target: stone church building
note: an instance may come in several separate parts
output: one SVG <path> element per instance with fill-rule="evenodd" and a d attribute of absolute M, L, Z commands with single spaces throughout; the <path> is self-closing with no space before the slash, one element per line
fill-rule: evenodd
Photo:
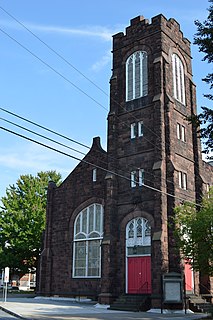
<path fill-rule="evenodd" d="M 185 284 L 187 292 L 198 293 L 202 291 L 202 285 L 211 289 L 211 279 L 203 278 L 185 265 L 178 251 L 173 232 L 174 228 L 172 221 L 174 207 L 186 200 L 199 203 L 202 196 L 213 182 L 213 167 L 202 160 L 200 142 L 191 125 L 185 120 L 185 116 L 196 112 L 196 87 L 192 79 L 192 72 L 190 42 L 184 36 L 177 21 L 173 19 L 168 20 L 161 14 L 152 18 L 151 23 L 141 15 L 131 20 L 126 30 L 113 36 L 113 52 L 112 75 L 110 81 L 110 107 L 108 117 L 108 137 L 107 151 L 102 149 L 99 137 L 94 138 L 90 151 L 58 188 L 52 181 L 48 186 L 47 219 L 43 249 L 41 255 L 38 293 L 44 295 L 79 296 L 95 296 L 100 303 L 110 304 L 121 295 L 149 295 L 152 308 L 159 308 L 162 289 L 162 276 L 173 273 L 185 275 Z"/>

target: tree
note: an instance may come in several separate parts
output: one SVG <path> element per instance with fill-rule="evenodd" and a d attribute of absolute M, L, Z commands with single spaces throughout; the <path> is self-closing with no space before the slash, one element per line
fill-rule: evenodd
<path fill-rule="evenodd" d="M 183 258 L 187 259 L 192 266 L 195 271 L 199 271 L 203 274 L 209 275 L 213 275 L 213 188 L 210 188 L 209 193 L 203 197 L 201 207 L 197 208 L 195 204 L 189 203 L 185 203 L 175 208 L 175 222 L 177 227 L 175 233 L 177 238 L 179 249 L 180 247 L 183 257 Z"/>
<path fill-rule="evenodd" d="M 196 19 L 195 24 L 197 27 L 197 32 L 194 38 L 194 44 L 197 44 L 199 47 L 199 51 L 204 53 L 203 61 L 206 61 L 211 64 L 213 61 L 213 5 L 213 0 L 209 0 L 210 6 L 208 10 L 209 12 L 207 19 L 202 23 Z M 206 107 L 201 107 L 203 111 L 198 115 L 193 115 L 188 117 L 188 120 L 197 127 L 200 138 L 204 140 L 203 141 L 205 146 L 203 152 L 207 154 L 213 151 L 213 109 Z M 202 79 L 205 82 L 210 85 L 210 91 L 213 87 L 213 73 L 208 73 L 206 77 Z M 213 96 L 210 92 L 209 94 L 204 94 L 205 97 L 213 101 Z M 211 155 L 208 159 L 212 159 Z M 204 126 L 201 128 L 200 130 L 200 126 Z"/>
<path fill-rule="evenodd" d="M 37 173 L 37 176 L 27 175 L 21 175 L 15 185 L 10 185 L 6 190 L 6 196 L 1 198 L 3 206 L 0 207 L 0 267 L 3 268 L 7 266 L 11 268 L 12 272 L 20 275 L 24 274 L 36 266 L 41 249 L 42 236 L 45 226 L 46 197 L 48 182 L 51 180 L 58 184 L 61 182 L 61 175 L 52 170 L 47 172 L 41 172 Z"/>

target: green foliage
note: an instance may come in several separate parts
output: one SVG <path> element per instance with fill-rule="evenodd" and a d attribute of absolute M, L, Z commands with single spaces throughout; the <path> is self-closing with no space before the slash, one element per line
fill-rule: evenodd
<path fill-rule="evenodd" d="M 209 62 L 207 63 L 212 63 L 213 61 L 213 4 L 212 6 L 213 0 L 209 0 L 210 6 L 208 10 L 209 12 L 207 19 L 202 23 L 197 20 L 196 19 L 195 24 L 197 27 L 197 32 L 195 35 L 194 40 L 194 44 L 197 44 L 199 47 L 199 51 L 203 52 L 204 56 L 203 60 Z M 213 73 L 209 73 L 203 80 L 204 81 L 210 85 L 210 89 L 212 89 L 213 87 Z M 210 99 L 213 100 L 213 96 L 210 94 L 205 96 Z"/>
<path fill-rule="evenodd" d="M 201 139 L 203 139 L 205 145 L 204 148 L 203 152 L 208 155 L 213 152 L 213 110 L 206 107 L 201 107 L 203 111 L 198 115 L 193 115 L 189 117 L 187 117 L 187 120 L 194 125 L 197 129 L 198 134 Z M 208 156 L 208 159 L 212 159 L 212 157 Z M 202 128 L 201 125 L 205 125 Z"/>
<path fill-rule="evenodd" d="M 39 172 L 37 176 L 27 175 L 21 175 L 16 184 L 9 186 L 6 190 L 6 196 L 1 199 L 3 204 L 0 208 L 0 267 L 3 268 L 7 266 L 11 268 L 15 273 L 23 274 L 29 271 L 29 268 L 35 267 L 41 250 L 41 244 L 42 236 L 45 226 L 46 197 L 48 182 L 51 180 L 58 184 L 59 184 L 62 176 L 54 171 L 47 172 Z"/>
<path fill-rule="evenodd" d="M 194 38 L 194 44 L 197 44 L 199 47 L 199 51 L 204 53 L 204 57 L 203 60 L 211 64 L 213 61 L 213 4 L 212 6 L 213 0 L 209 0 L 210 6 L 208 10 L 209 13 L 207 19 L 202 23 L 196 19 L 195 24 L 197 27 L 197 32 Z M 198 115 L 193 115 L 186 118 L 197 128 L 200 137 L 203 141 L 205 147 L 203 151 L 204 153 L 208 154 L 213 151 L 213 110 L 210 108 L 202 107 L 202 112 Z M 202 79 L 205 82 L 210 85 L 210 91 L 213 87 L 213 73 L 208 73 L 206 77 Z M 204 94 L 205 97 L 213 101 L 213 96 L 210 92 L 209 94 Z M 208 156 L 209 160 L 213 158 L 212 156 Z M 201 125 L 203 127 L 200 129 Z"/>
<path fill-rule="evenodd" d="M 196 208 L 196 205 L 189 203 L 185 203 L 175 208 L 175 212 L 176 234 L 179 248 L 180 248 L 184 258 L 189 260 L 195 271 L 200 271 L 204 274 L 213 275 L 213 188 L 210 188 L 208 195 L 204 196 L 200 207 Z"/>

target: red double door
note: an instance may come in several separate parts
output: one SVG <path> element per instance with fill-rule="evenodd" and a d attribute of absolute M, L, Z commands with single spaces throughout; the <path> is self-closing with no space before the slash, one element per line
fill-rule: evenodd
<path fill-rule="evenodd" d="M 127 258 L 128 262 L 128 293 L 131 294 L 144 294 L 151 293 L 151 257 L 149 256 L 145 256 L 141 257 L 129 257 Z"/>

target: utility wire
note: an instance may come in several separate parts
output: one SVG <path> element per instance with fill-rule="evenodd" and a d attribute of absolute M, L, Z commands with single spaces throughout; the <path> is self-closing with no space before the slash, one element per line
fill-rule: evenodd
<path fill-rule="evenodd" d="M 2 7 L 0 5 L 0 9 L 13 19 L 24 28 L 38 40 L 43 44 L 50 50 L 65 62 L 82 76 L 86 79 L 107 96 L 109 97 L 109 95 L 101 88 L 86 76 L 72 64 L 60 54 L 40 38 L 21 22 L 11 14 Z M 67 81 L 70 83 L 81 92 L 85 94 L 91 99 L 101 106 L 103 108 L 106 110 L 108 109 L 106 108 L 96 100 L 90 96 L 72 82 L 55 69 L 48 64 L 19 42 L 3 30 L 1 28 L 0 31 L 1 31 L 22 47 L 35 57 L 38 59 L 52 70 L 62 77 Z M 122 105 L 112 98 L 111 100 L 113 101 L 129 114 L 131 112 L 127 110 L 122 106 Z M 147 126 L 143 124 L 145 128 L 146 128 L 151 132 L 157 137 L 161 137 L 160 136 Z M 152 142 L 145 137 L 142 138 L 154 146 L 161 150 L 161 148 L 157 146 Z M 138 120 L 136 117 L 132 115 L 132 119 L 133 117 L 137 122 Z M 167 181 L 173 184 L 173 182 L 166 179 L 166 181 Z M 164 142 L 163 143 L 163 144 L 167 144 L 170 145 L 168 143 Z M 121 122 L 126 124 L 124 125 L 128 125 L 124 122 Z"/>
<path fill-rule="evenodd" d="M 75 140 L 68 137 L 53 130 L 39 124 L 30 120 L 19 115 L 8 110 L 4 108 L 0 107 L 0 111 L 1 110 L 9 114 L 18 118 L 34 125 L 42 129 L 59 136 L 65 139 L 70 141 L 71 142 L 75 143 L 88 149 L 90 149 L 90 147 L 86 145 Z"/>
<path fill-rule="evenodd" d="M 82 93 L 84 94 L 100 106 L 107 111 L 109 110 L 95 99 L 89 95 L 87 93 L 77 86 L 62 74 L 35 54 L 6 32 L 2 29 L 0 27 L 0 31 L 1 31 L 11 39 L 14 41 L 31 54 L 41 62 L 44 64 L 57 74 L 67 81 Z M 126 112 L 130 114 L 130 111 L 126 110 L 125 107 L 124 107 L 115 100 L 112 97 L 111 100 L 117 104 L 119 106 Z M 157 145 L 151 141 L 144 137 L 144 141 L 145 140 L 161 151 L 161 148 Z M 145 126 L 143 127 L 147 129 L 157 137 L 159 138 L 161 137 L 157 134 L 151 129 L 148 126 L 144 125 Z M 137 123 L 138 119 L 135 116 L 131 114 L 132 119 L 134 119 Z M 97 87 L 103 92 L 104 92 L 101 88 L 97 86 L 94 82 L 90 81 L 92 83 Z M 126 122 L 124 121 L 119 122 L 122 123 L 127 126 Z M 162 143 L 169 146 L 169 144 L 163 141 Z M 79 71 L 79 73 L 83 75 L 76 67 L 75 69 Z M 42 40 L 40 41 L 45 44 L 47 44 Z M 21 22 L 19 23 L 24 26 Z M 25 28 L 28 30 L 29 30 L 27 27 Z M 108 96 L 108 95 L 106 92 L 105 94 Z M 17 20 L 16 17 L 15 20 Z M 29 31 L 30 33 L 32 32 L 30 31 Z M 50 46 L 48 45 L 47 45 L 48 47 Z M 62 60 L 67 60 L 65 59 L 64 59 Z M 72 66 L 71 63 L 70 66 Z M 85 78 L 87 78 L 86 75 Z M 33 34 L 34 36 L 34 33 L 32 33 Z M 37 37 L 35 34 L 36 37 L 37 39 Z M 117 115 L 116 116 L 118 119 Z M 1 10 L 1 6 L 0 8 Z"/>
<path fill-rule="evenodd" d="M 78 150 L 68 146 L 53 139 L 47 137 L 36 132 L 25 127 L 19 125 L 15 123 L 4 118 L 1 118 L 0 116 L 0 120 L 2 120 L 19 128 L 26 131 L 36 135 L 47 140 L 64 147 L 81 154 L 85 156 L 86 156 L 86 154 Z M 127 173 L 129 176 L 130 174 L 130 172 L 127 172 L 123 170 L 119 169 L 118 170 L 122 173 Z M 153 183 L 153 181 L 148 179 L 146 176 L 145 180 L 148 182 Z M 98 160 L 101 162 L 106 165 L 107 165 L 107 163 L 106 161 Z M 183 193 L 185 197 L 191 198 L 191 196 L 189 196 L 184 193 Z M 150 174 L 152 174 L 151 173 L 145 170 L 144 171 L 145 173 Z M 167 190 L 173 190 L 169 188 L 168 188 Z M 187 189 L 189 191 L 193 191 L 188 189 Z M 154 174 L 151 175 L 155 176 Z M 181 191 L 180 193 L 182 193 Z"/>
<path fill-rule="evenodd" d="M 44 144 L 40 142 L 18 133 L 1 126 L 0 129 L 15 135 L 24 139 L 32 142 L 44 147 L 61 154 L 69 157 L 78 161 L 80 161 L 87 164 L 92 166 L 93 167 L 100 169 L 108 173 L 110 173 L 114 175 L 129 181 L 133 181 L 133 180 L 123 175 L 119 174 L 115 172 L 102 167 L 94 164 L 84 159 L 81 159 L 72 155 L 66 153 L 50 146 Z M 145 184 L 143 184 L 144 187 L 162 194 L 165 195 L 178 199 L 180 201 L 185 202 L 186 200 L 177 196 L 171 194 Z M 187 201 L 187 202 L 192 204 L 195 205 L 195 203 L 191 201 L 187 200 Z M 139 185 L 139 182 L 138 182 L 134 180 L 135 183 Z M 197 204 L 196 205 L 201 207 L 201 205 Z"/>
<path fill-rule="evenodd" d="M 1 28 L 0 27 L 0 31 L 8 37 L 15 42 L 25 50 L 45 65 L 70 84 L 83 94 L 89 98 L 93 101 L 98 105 L 104 109 L 108 111 L 109 110 L 95 99 L 88 94 L 83 90 L 76 85 L 61 73 L 54 68 L 53 67 L 38 56 L 26 47 L 13 37 L 6 32 L 6 31 Z"/>
<path fill-rule="evenodd" d="M 108 97 L 109 95 L 100 87 L 94 82 L 90 79 L 78 69 L 66 59 L 59 53 L 44 41 L 37 35 L 31 30 L 23 23 L 20 21 L 10 13 L 1 6 L 0 5 L 0 9 L 3 11 L 14 20 L 24 28 L 32 35 L 44 45 L 51 51 L 66 63 L 83 77 L 92 84 L 104 94 Z"/>
<path fill-rule="evenodd" d="M 0 110 L 4 111 L 10 114 L 23 120 L 41 128 L 51 132 L 52 133 L 53 133 L 69 140 L 87 148 L 89 149 L 91 148 L 75 140 L 71 139 L 67 137 L 40 125 L 16 114 L 10 111 L 0 107 Z M 0 118 L 0 119 L 20 128 L 27 131 L 46 139 L 55 143 L 63 146 L 74 151 L 79 153 L 83 155 L 87 155 L 86 154 L 76 149 L 72 148 L 57 141 L 49 138 L 43 135 L 39 134 L 34 131 L 30 130 L 25 127 L 19 125 L 15 123 L 10 121 L 3 118 Z M 146 170 L 144 170 L 144 172 L 155 177 L 156 177 L 156 175 Z M 167 179 L 163 178 L 163 180 L 174 185 L 174 182 Z M 127 172 L 121 169 L 117 169 L 121 172 L 122 172 L 126 173 Z M 154 182 L 146 178 L 146 180 L 152 183 Z M 191 198 L 191 197 L 187 195 L 186 196 L 184 192 L 184 196 Z M 115 160 L 115 158 L 111 157 L 108 158 Z M 103 161 L 100 162 L 107 164 L 107 162 Z M 139 168 L 135 166 L 135 170 L 137 170 Z M 170 188 L 168 188 L 168 190 L 173 190 Z M 194 191 L 192 190 L 186 189 L 189 191 Z"/>
<path fill-rule="evenodd" d="M 4 118 L 0 117 L 0 120 L 2 120 L 17 127 L 34 134 L 40 137 L 50 141 L 64 147 L 81 154 L 83 155 L 87 155 L 86 154 L 74 148 L 68 146 L 53 139 L 47 137 L 34 131 L 22 126 L 15 123 Z"/>
<path fill-rule="evenodd" d="M 3 11 L 14 20 L 30 33 L 32 35 L 44 45 L 57 56 L 61 59 L 77 72 L 88 81 L 92 84 L 109 98 L 110 98 L 108 93 L 107 93 L 99 86 L 93 81 L 86 76 L 78 69 L 60 54 L 54 49 L 44 41 L 28 28 L 25 24 L 20 21 L 7 11 L 1 6 L 0 5 L 0 9 Z M 114 99 L 111 96 L 111 100 L 114 102 L 125 111 L 128 113 L 130 113 L 130 111 L 126 110 L 125 107 L 124 107 Z M 156 136 L 158 137 L 160 136 L 153 131 L 153 130 L 148 127 L 144 126 L 145 127 Z M 133 119 L 135 119 L 137 122 L 137 118 L 133 115 L 131 115 Z M 101 106 L 105 108 L 104 109 L 108 111 L 102 104 Z"/>

